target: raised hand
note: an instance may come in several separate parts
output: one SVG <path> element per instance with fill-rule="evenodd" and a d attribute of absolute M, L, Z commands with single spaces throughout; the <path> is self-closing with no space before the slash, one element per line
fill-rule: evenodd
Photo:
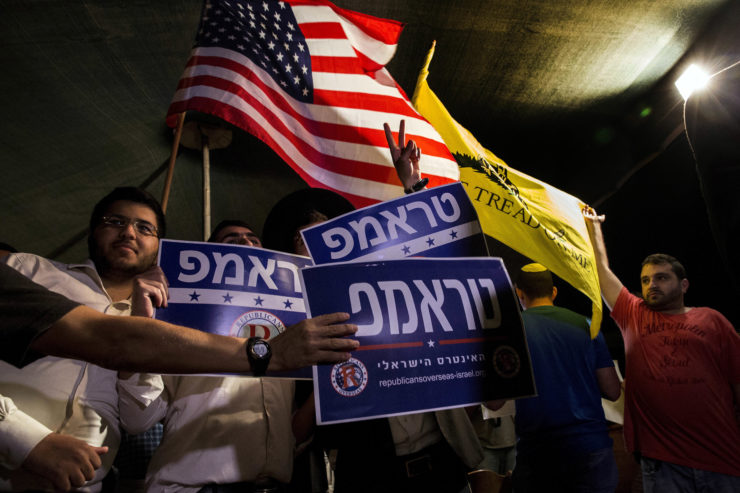
<path fill-rule="evenodd" d="M 421 157 L 421 151 L 413 140 L 405 141 L 405 120 L 401 120 L 398 135 L 398 143 L 396 143 L 389 125 L 384 122 L 384 129 L 392 160 L 402 186 L 407 190 L 417 183 L 421 178 L 421 173 L 419 164 Z"/>
<path fill-rule="evenodd" d="M 586 206 L 582 211 L 583 216 L 592 223 L 603 223 L 605 220 L 605 215 L 597 215 L 596 211 L 592 207 Z"/>

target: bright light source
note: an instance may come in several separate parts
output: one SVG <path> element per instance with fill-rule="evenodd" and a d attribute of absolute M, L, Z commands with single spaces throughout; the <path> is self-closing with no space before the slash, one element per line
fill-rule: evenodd
<path fill-rule="evenodd" d="M 675 83 L 676 86 L 684 99 L 686 101 L 693 92 L 706 86 L 709 80 L 709 75 L 695 64 L 691 64 L 688 68 Z"/>

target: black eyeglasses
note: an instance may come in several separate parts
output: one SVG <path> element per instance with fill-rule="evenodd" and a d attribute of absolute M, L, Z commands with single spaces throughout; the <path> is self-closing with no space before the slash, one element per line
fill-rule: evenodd
<path fill-rule="evenodd" d="M 129 224 L 133 225 L 136 232 L 142 235 L 158 237 L 158 231 L 157 227 L 147 221 L 139 219 L 133 219 L 125 216 L 117 215 L 112 215 L 110 216 L 104 216 L 100 219 L 102 224 L 111 227 L 122 229 L 126 228 Z"/>

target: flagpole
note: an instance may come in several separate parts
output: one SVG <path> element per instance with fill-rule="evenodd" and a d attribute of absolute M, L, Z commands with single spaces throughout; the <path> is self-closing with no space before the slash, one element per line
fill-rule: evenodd
<path fill-rule="evenodd" d="M 166 212 L 172 180 L 173 179 L 174 169 L 176 159 L 182 133 L 186 112 L 181 112 L 178 118 L 171 154 L 162 197 L 161 204 L 163 212 Z"/>
<path fill-rule="evenodd" d="M 207 134 L 203 132 L 202 137 L 203 169 L 203 238 L 205 242 L 210 235 L 211 225 L 211 206 L 210 195 L 211 190 L 210 183 L 210 166 L 209 139 Z"/>
<path fill-rule="evenodd" d="M 203 236 L 204 242 L 210 236 L 211 226 L 211 191 L 210 168 L 210 150 L 224 148 L 232 144 L 233 132 L 217 119 L 194 112 L 182 131 L 182 145 L 187 148 L 202 151 L 202 187 L 203 209 Z"/>
<path fill-rule="evenodd" d="M 429 67 L 435 51 L 436 44 L 436 40 L 433 40 L 432 44 L 425 58 L 424 64 L 418 75 L 417 82 L 415 88 L 413 100 L 416 94 L 418 94 L 421 86 L 425 83 L 427 78 L 429 74 Z"/>

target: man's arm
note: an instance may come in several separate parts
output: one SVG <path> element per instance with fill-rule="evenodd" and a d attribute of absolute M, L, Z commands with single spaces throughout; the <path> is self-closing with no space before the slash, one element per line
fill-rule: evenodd
<path fill-rule="evenodd" d="M 596 375 L 599 388 L 601 392 L 601 396 L 611 401 L 616 401 L 619 397 L 621 393 L 621 386 L 615 367 L 611 365 L 611 367 L 598 368 L 596 371 Z"/>
<path fill-rule="evenodd" d="M 611 310 L 616 302 L 619 295 L 623 287 L 622 283 L 610 269 L 603 236 L 601 225 L 605 220 L 605 215 L 598 216 L 592 207 L 586 207 L 583 211 L 583 215 L 586 221 L 588 231 L 594 250 L 597 269 L 602 296 L 608 307 Z"/>
<path fill-rule="evenodd" d="M 121 317 L 102 314 L 88 307 L 78 306 L 69 312 L 33 341 L 31 348 L 36 351 L 57 356 L 84 360 L 109 369 L 158 373 L 246 372 L 251 370 L 246 355 L 246 339 L 212 334 L 143 317 Z M 269 370 L 281 371 L 299 368 L 319 363 L 336 363 L 349 359 L 349 353 L 360 345 L 356 340 L 343 338 L 356 332 L 357 325 L 340 323 L 350 318 L 348 314 L 334 313 L 305 320 L 292 326 L 271 341 L 273 355 Z"/>

